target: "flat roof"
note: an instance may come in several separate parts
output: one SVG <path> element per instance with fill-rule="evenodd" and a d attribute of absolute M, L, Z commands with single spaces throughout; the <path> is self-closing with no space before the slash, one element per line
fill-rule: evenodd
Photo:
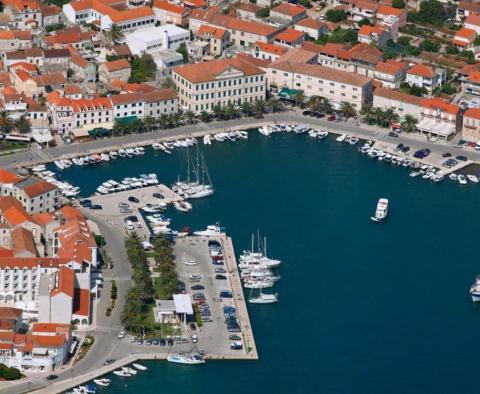
<path fill-rule="evenodd" d="M 169 37 L 173 36 L 178 35 L 190 34 L 189 31 L 172 24 L 167 24 L 160 26 L 151 28 L 130 33 L 126 35 L 127 39 L 132 37 L 139 40 L 147 41 L 151 41 L 161 39 L 163 39 L 163 32 L 166 32 Z"/>
<path fill-rule="evenodd" d="M 186 294 L 174 294 L 173 297 L 177 314 L 184 313 L 189 315 L 193 315 L 192 301 L 191 300 L 190 295 Z"/>

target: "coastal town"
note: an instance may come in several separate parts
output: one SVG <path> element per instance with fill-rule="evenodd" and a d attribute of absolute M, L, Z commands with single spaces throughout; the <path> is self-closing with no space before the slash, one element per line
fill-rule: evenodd
<path fill-rule="evenodd" d="M 201 364 L 210 359 L 259 359 L 246 303 L 278 303 L 278 294 L 262 293 L 278 281 L 280 261 L 266 257 L 266 243 L 236 256 L 232 240 L 218 223 L 202 229 L 170 229 L 171 219 L 165 216 L 167 206 L 186 214 L 193 209 L 189 200 L 211 196 L 215 191 L 198 144 L 247 140 L 252 129 L 266 136 L 278 132 L 304 133 L 318 141 L 334 133 L 338 142 L 354 145 L 363 140 L 359 151 L 371 158 L 410 168 L 410 176 L 436 182 L 449 178 L 463 185 L 479 183 L 480 141 L 480 3 L 463 1 L 454 4 L 435 0 L 227 1 L 221 0 L 1 0 L 0 25 L 0 353 L 0 391 L 7 393 L 31 392 L 95 392 L 95 386 L 107 386 L 112 382 L 103 376 L 111 372 L 122 378 L 134 377 L 147 369 L 140 360 L 160 359 L 182 364 Z M 178 148 L 186 148 L 187 177 L 169 186 L 154 173 L 128 177 L 121 174 L 93 187 L 91 195 L 83 195 L 79 186 L 57 178 L 63 169 L 143 156 L 147 147 L 166 155 Z"/>

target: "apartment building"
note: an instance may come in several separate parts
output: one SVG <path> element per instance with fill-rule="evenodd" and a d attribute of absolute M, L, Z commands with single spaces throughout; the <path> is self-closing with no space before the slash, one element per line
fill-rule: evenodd
<path fill-rule="evenodd" d="M 108 30 L 113 23 L 117 26 L 124 32 L 136 31 L 154 26 L 155 22 L 155 14 L 151 7 L 141 7 L 118 10 L 110 6 L 106 0 L 73 0 L 69 3 L 63 5 L 63 11 L 68 21 L 74 24 L 87 23 L 97 23 L 102 30 Z"/>
<path fill-rule="evenodd" d="M 460 1 L 458 4 L 456 12 L 456 21 L 459 22 L 463 21 L 470 16 L 470 14 L 476 13 L 480 13 L 480 3 L 479 3 L 472 1 Z"/>
<path fill-rule="evenodd" d="M 41 27 L 43 26 L 42 19 L 42 13 L 40 3 L 36 0 L 3 0 L 4 9 L 3 11 L 5 14 L 10 16 L 11 24 L 17 29 L 24 29 L 28 28 Z"/>
<path fill-rule="evenodd" d="M 127 60 L 122 58 L 117 60 L 109 61 L 101 64 L 98 68 L 99 75 L 99 79 L 103 82 L 108 85 L 112 80 L 117 79 L 122 81 L 127 82 L 131 75 L 131 68 L 130 64 Z"/>
<path fill-rule="evenodd" d="M 461 82 L 463 91 L 468 94 L 476 96 L 480 96 L 480 72 L 478 71 L 473 71 Z"/>
<path fill-rule="evenodd" d="M 180 26 L 185 26 L 188 22 L 189 17 L 190 13 L 190 9 L 187 8 L 180 5 L 174 4 L 164 0 L 156 0 L 153 5 L 152 8 L 155 14 L 156 20 L 162 25 L 171 23 Z"/>
<path fill-rule="evenodd" d="M 253 102 L 259 99 L 265 99 L 265 73 L 262 69 L 243 59 L 236 57 L 235 58 L 214 60 L 202 63 L 185 65 L 174 69 L 172 75 L 179 97 L 179 104 L 183 109 L 197 112 L 206 111 L 211 111 L 214 106 L 219 105 L 224 107 L 230 104 L 240 104 L 244 102 Z"/>
<path fill-rule="evenodd" d="M 438 98 L 430 98 L 422 100 L 422 119 L 417 125 L 417 129 L 424 134 L 430 137 L 434 137 L 443 140 L 448 140 L 455 136 L 455 134 L 461 130 L 463 117 L 459 106 L 444 101 Z"/>
<path fill-rule="evenodd" d="M 268 66 L 267 71 L 267 78 L 269 86 L 275 85 L 278 89 L 285 87 L 291 89 L 302 90 L 306 96 L 319 96 L 327 98 L 334 104 L 339 104 L 343 102 L 347 102 L 353 105 L 358 112 L 364 103 L 371 103 L 372 97 L 372 79 L 367 77 L 343 71 L 337 70 L 317 64 L 301 63 L 297 63 L 293 61 L 284 61 L 280 58 Z"/>
<path fill-rule="evenodd" d="M 475 31 L 478 34 L 480 34 L 480 11 L 478 12 L 473 12 L 468 15 L 464 22 L 464 28 L 470 29 Z"/>
<path fill-rule="evenodd" d="M 288 49 L 282 46 L 277 45 L 268 43 L 264 43 L 259 41 L 257 41 L 254 46 L 253 52 L 253 56 L 258 59 L 272 61 L 274 61 L 286 53 Z"/>
<path fill-rule="evenodd" d="M 32 34 L 30 31 L 16 30 L 4 30 L 0 32 L 0 51 L 5 51 L 18 50 L 32 47 Z"/>
<path fill-rule="evenodd" d="M 275 7 L 270 10 L 270 19 L 277 20 L 283 22 L 287 26 L 293 26 L 294 24 L 307 17 L 306 9 L 302 6 L 285 2 Z"/>
<path fill-rule="evenodd" d="M 407 70 L 409 69 L 409 65 L 392 59 L 382 62 L 377 63 L 376 67 L 375 67 L 373 76 L 375 80 L 381 83 L 383 88 L 384 87 L 391 89 L 399 89 L 401 82 L 405 79 Z"/>
<path fill-rule="evenodd" d="M 463 117 L 462 139 L 469 141 L 480 142 L 480 109 L 476 108 L 469 108 L 464 112 Z"/>
<path fill-rule="evenodd" d="M 379 25 L 362 25 L 358 33 L 358 42 L 363 43 L 370 45 L 374 45 L 380 48 L 384 48 L 387 44 L 387 43 L 392 37 L 389 31 Z"/>
<path fill-rule="evenodd" d="M 407 115 L 410 115 L 414 117 L 419 121 L 422 117 L 423 106 L 422 108 L 423 99 L 424 98 L 385 88 L 379 87 L 375 89 L 373 99 L 373 107 L 385 109 L 392 108 L 399 116 L 401 120 Z"/>
<path fill-rule="evenodd" d="M 421 88 L 425 88 L 430 95 L 436 87 L 446 82 L 446 74 L 445 70 L 439 69 L 435 70 L 430 66 L 422 64 L 416 64 L 411 68 L 407 71 L 406 78 L 406 82 L 413 86 L 417 86 Z"/>
<path fill-rule="evenodd" d="M 455 35 L 452 41 L 453 45 L 460 49 L 461 50 L 465 50 L 472 47 L 474 43 L 477 33 L 475 30 L 463 27 L 455 33 Z"/>
<path fill-rule="evenodd" d="M 297 22 L 296 22 L 294 26 L 295 30 L 300 31 L 304 33 L 309 37 L 315 40 L 317 40 L 323 35 L 328 33 L 328 29 L 325 23 L 316 19 L 310 18 L 305 18 Z"/>

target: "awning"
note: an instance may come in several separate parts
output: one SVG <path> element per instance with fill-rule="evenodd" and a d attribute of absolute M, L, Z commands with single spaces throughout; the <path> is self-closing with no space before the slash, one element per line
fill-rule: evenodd
<path fill-rule="evenodd" d="M 116 122 L 120 122 L 124 124 L 129 124 L 137 120 L 138 120 L 137 116 L 127 116 L 122 118 L 116 119 Z"/>
<path fill-rule="evenodd" d="M 43 143 L 47 143 L 54 139 L 50 131 L 48 130 L 46 131 L 39 132 L 41 131 L 36 132 L 32 132 L 32 137 L 36 142 L 41 144 Z"/>
<path fill-rule="evenodd" d="M 417 129 L 423 132 L 447 138 L 455 134 L 456 133 L 456 129 L 454 124 L 446 122 L 438 122 L 432 119 L 424 118 L 416 125 Z"/>
<path fill-rule="evenodd" d="M 84 138 L 89 136 L 89 134 L 87 130 L 81 129 L 75 129 L 70 132 L 73 134 L 74 138 Z"/>
<path fill-rule="evenodd" d="M 278 94 L 278 96 L 280 99 L 293 100 L 295 99 L 295 95 L 299 93 L 299 91 L 297 90 L 284 87 L 285 88 L 282 88 Z"/>

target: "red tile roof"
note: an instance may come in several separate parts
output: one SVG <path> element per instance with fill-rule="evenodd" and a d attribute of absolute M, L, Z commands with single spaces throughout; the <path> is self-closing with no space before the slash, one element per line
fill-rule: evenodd
<path fill-rule="evenodd" d="M 305 18 L 295 23 L 295 26 L 299 26 L 312 29 L 320 30 L 325 25 L 323 22 L 316 19 L 310 18 Z"/>
<path fill-rule="evenodd" d="M 186 14 L 188 10 L 186 8 L 179 5 L 173 4 L 167 1 L 163 0 L 155 0 L 154 5 L 153 3 L 153 8 L 156 8 L 164 10 L 169 12 L 178 14 L 178 15 L 182 16 Z"/>
<path fill-rule="evenodd" d="M 242 31 L 263 36 L 268 36 L 272 35 L 278 31 L 278 29 L 272 26 L 261 23 L 231 18 L 228 23 L 228 28 L 235 30 Z"/>
<path fill-rule="evenodd" d="M 110 72 L 112 72 L 126 69 L 130 69 L 130 65 L 128 61 L 125 59 L 119 59 L 117 60 L 109 61 L 105 63 L 105 68 Z"/>
<path fill-rule="evenodd" d="M 78 315 L 85 316 L 89 316 L 90 306 L 90 291 L 87 289 L 80 289 L 76 288 L 74 292 L 73 314 Z"/>
<path fill-rule="evenodd" d="M 480 26 L 480 13 L 470 13 L 468 17 L 465 19 L 464 24 L 469 24 L 477 26 Z"/>
<path fill-rule="evenodd" d="M 230 59 L 223 59 L 213 60 L 206 62 L 194 64 L 189 64 L 178 67 L 173 71 L 181 76 L 191 82 L 196 83 L 206 82 L 215 80 L 217 76 L 230 68 L 238 69 L 248 76 L 253 75 L 257 75 L 265 73 L 261 69 L 242 59 L 237 57 Z"/>
<path fill-rule="evenodd" d="M 278 55 L 282 55 L 286 53 L 287 49 L 284 47 L 268 43 L 265 43 L 260 41 L 256 41 L 254 45 L 256 47 L 262 52 L 270 53 L 273 54 Z"/>
<path fill-rule="evenodd" d="M 292 29 L 286 29 L 286 30 L 280 33 L 275 36 L 275 40 L 278 40 L 287 42 L 292 43 L 297 42 L 302 39 L 304 38 L 304 32 L 302 32 Z"/>
<path fill-rule="evenodd" d="M 433 78 L 434 76 L 434 72 L 432 68 L 432 67 L 422 64 L 416 64 L 406 73 L 419 76 L 426 78 Z"/>
<path fill-rule="evenodd" d="M 296 5 L 289 3 L 282 3 L 274 8 L 270 11 L 273 12 L 280 13 L 285 15 L 292 16 L 293 17 L 301 14 L 306 12 L 306 9 L 302 6 Z"/>
<path fill-rule="evenodd" d="M 67 267 L 60 267 L 57 273 L 57 280 L 56 287 L 51 291 L 50 295 L 53 297 L 59 294 L 64 294 L 68 296 L 73 298 L 74 294 L 74 271 Z"/>
<path fill-rule="evenodd" d="M 460 37 L 458 38 L 463 38 L 467 39 L 472 40 L 474 39 L 476 35 L 476 31 L 472 29 L 470 29 L 463 27 L 455 33 L 455 38 Z"/>
<path fill-rule="evenodd" d="M 480 120 L 480 109 L 476 108 L 470 108 L 466 110 L 464 114 L 464 118 L 466 118 L 466 117 L 475 119 Z"/>
<path fill-rule="evenodd" d="M 12 184 L 17 182 L 22 179 L 15 174 L 9 171 L 0 168 L 0 184 Z"/>
<path fill-rule="evenodd" d="M 15 255 L 20 254 L 26 252 L 30 253 L 32 256 L 36 256 L 37 252 L 32 232 L 27 229 L 22 227 L 19 227 L 12 231 L 11 235 L 12 239 L 12 243 Z"/>
<path fill-rule="evenodd" d="M 399 62 L 392 59 L 390 59 L 385 62 L 381 62 L 377 63 L 375 70 L 382 73 L 394 75 L 406 68 L 409 66 L 405 63 Z"/>
<path fill-rule="evenodd" d="M 205 36 L 209 35 L 217 39 L 222 39 L 225 35 L 227 30 L 220 28 L 204 24 L 202 25 L 201 25 L 197 32 L 197 35 L 201 36 Z"/>
<path fill-rule="evenodd" d="M 392 7 L 385 5 L 380 5 L 380 6 L 377 11 L 377 15 L 379 14 L 388 15 L 392 15 L 398 17 L 403 13 L 405 12 L 404 10 Z"/>
<path fill-rule="evenodd" d="M 374 96 L 377 96 L 385 98 L 396 101 L 407 103 L 412 105 L 421 106 L 423 101 L 421 97 L 416 96 L 393 90 L 385 88 L 379 88 L 381 87 L 375 89 Z"/>
<path fill-rule="evenodd" d="M 454 104 L 448 103 L 438 98 L 429 98 L 427 99 L 423 99 L 422 103 L 423 107 L 431 109 L 456 115 L 460 112 L 460 107 Z"/>

